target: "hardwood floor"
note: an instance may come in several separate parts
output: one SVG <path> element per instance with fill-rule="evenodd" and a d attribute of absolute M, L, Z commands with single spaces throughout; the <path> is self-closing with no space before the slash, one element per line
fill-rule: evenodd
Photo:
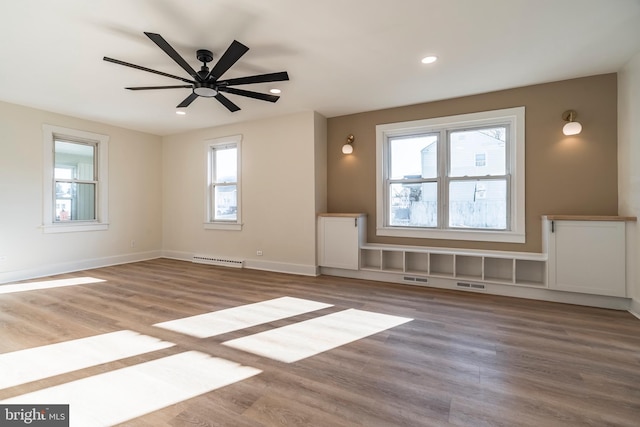
<path fill-rule="evenodd" d="M 116 373 L 131 375 L 147 363 L 195 351 L 205 364 L 223 360 L 254 369 L 243 379 L 122 422 L 129 426 L 526 426 L 640 426 L 640 320 L 625 312 L 453 291 L 324 276 L 309 277 L 207 266 L 166 259 L 155 260 L 66 274 L 49 279 L 93 277 L 105 282 L 20 292 L 0 294 L 0 373 L 18 369 L 2 357 L 18 351 L 126 330 L 145 336 L 176 344 L 0 389 L 0 401 L 45 389 L 62 390 L 71 382 L 82 384 L 93 377 L 126 396 L 129 386 L 116 386 Z M 369 336 L 291 363 L 237 349 L 223 343 L 239 338 L 339 312 L 352 309 L 414 319 Z M 152 325 L 287 296 L 331 305 L 282 319 L 203 338 Z M 133 399 L 141 405 L 163 393 L 169 398 L 173 390 L 189 393 L 189 384 L 172 384 L 185 378 L 179 366 L 161 369 L 150 391 Z M 222 375 L 235 369 L 211 367 L 196 382 L 206 382 L 205 374 Z M 310 328 L 311 341 L 328 339 Z M 174 375 L 163 384 L 163 374 Z"/>

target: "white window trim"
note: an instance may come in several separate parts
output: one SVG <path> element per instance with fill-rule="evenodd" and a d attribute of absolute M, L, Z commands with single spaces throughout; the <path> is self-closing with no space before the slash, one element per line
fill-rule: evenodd
<path fill-rule="evenodd" d="M 109 228 L 108 215 L 108 148 L 109 136 L 95 133 L 51 125 L 43 124 L 43 141 L 44 150 L 43 157 L 44 161 L 43 176 L 43 215 L 42 228 L 45 233 L 58 233 L 92 231 L 103 231 Z M 98 219 L 91 221 L 76 221 L 63 223 L 54 221 L 54 142 L 55 138 L 83 141 L 89 141 L 97 144 L 98 166 L 97 207 L 96 214 Z"/>
<path fill-rule="evenodd" d="M 204 190 L 205 209 L 204 210 L 204 229 L 238 231 L 242 230 L 243 225 L 242 220 L 241 174 L 241 149 L 242 135 L 234 135 L 232 136 L 224 137 L 212 139 L 205 141 L 205 168 L 206 174 Z M 229 144 L 235 144 L 237 148 L 237 212 L 236 221 L 211 221 L 212 215 L 211 216 L 212 197 L 210 189 L 212 164 L 211 166 L 211 151 L 213 147 Z"/>
<path fill-rule="evenodd" d="M 404 122 L 376 125 L 376 234 L 380 236 L 480 241 L 516 243 L 525 243 L 526 238 L 525 233 L 525 106 L 505 109 Z M 487 125 L 506 120 L 511 121 L 509 140 L 513 142 L 507 152 L 510 157 L 510 163 L 515 166 L 512 176 L 510 199 L 510 229 L 506 231 L 481 230 L 428 229 L 407 227 L 387 226 L 385 207 L 385 155 L 387 141 L 389 137 L 422 133 L 439 130 L 445 127 L 449 128 Z"/>

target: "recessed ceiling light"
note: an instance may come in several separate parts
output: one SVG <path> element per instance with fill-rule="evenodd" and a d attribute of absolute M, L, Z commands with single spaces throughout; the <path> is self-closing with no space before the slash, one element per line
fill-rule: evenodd
<path fill-rule="evenodd" d="M 420 61 L 424 64 L 428 64 L 436 62 L 438 58 L 437 56 L 426 56 Z"/>
<path fill-rule="evenodd" d="M 276 88 L 272 88 L 274 89 L 270 89 L 270 93 L 275 94 L 280 94 L 281 92 L 281 90 Z"/>
<path fill-rule="evenodd" d="M 186 115 L 186 112 L 184 111 L 176 111 L 176 114 L 179 115 Z"/>

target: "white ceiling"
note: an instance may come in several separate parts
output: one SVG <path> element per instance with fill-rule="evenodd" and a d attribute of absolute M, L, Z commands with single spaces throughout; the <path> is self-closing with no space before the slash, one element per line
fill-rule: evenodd
<path fill-rule="evenodd" d="M 5 0 L 0 8 L 0 100 L 161 135 L 230 123 L 311 110 L 330 117 L 559 80 L 618 71 L 640 48 L 640 0 L 172 0 Z M 142 32 L 160 33 L 196 70 L 200 68 L 194 52 L 202 47 L 214 52 L 216 62 L 234 38 L 251 48 L 222 78 L 229 78 L 287 70 L 291 80 L 285 83 L 248 85 L 240 88 L 265 92 L 274 85 L 282 89 L 282 97 L 276 104 L 232 95 L 227 96 L 243 110 L 231 113 L 214 99 L 197 98 L 189 107 L 187 116 L 177 116 L 175 106 L 191 93 L 188 88 L 157 91 L 126 91 L 125 86 L 175 85 L 180 81 L 102 61 L 104 55 L 179 76 L 190 77 Z M 420 64 L 420 58 L 433 53 L 441 58 L 433 65 Z"/>

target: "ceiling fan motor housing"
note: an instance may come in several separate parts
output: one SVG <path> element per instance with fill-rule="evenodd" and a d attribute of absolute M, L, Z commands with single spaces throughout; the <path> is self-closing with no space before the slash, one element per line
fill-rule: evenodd
<path fill-rule="evenodd" d="M 198 95 L 204 97 L 215 97 L 218 93 L 214 83 L 210 82 L 195 82 L 193 92 Z"/>

